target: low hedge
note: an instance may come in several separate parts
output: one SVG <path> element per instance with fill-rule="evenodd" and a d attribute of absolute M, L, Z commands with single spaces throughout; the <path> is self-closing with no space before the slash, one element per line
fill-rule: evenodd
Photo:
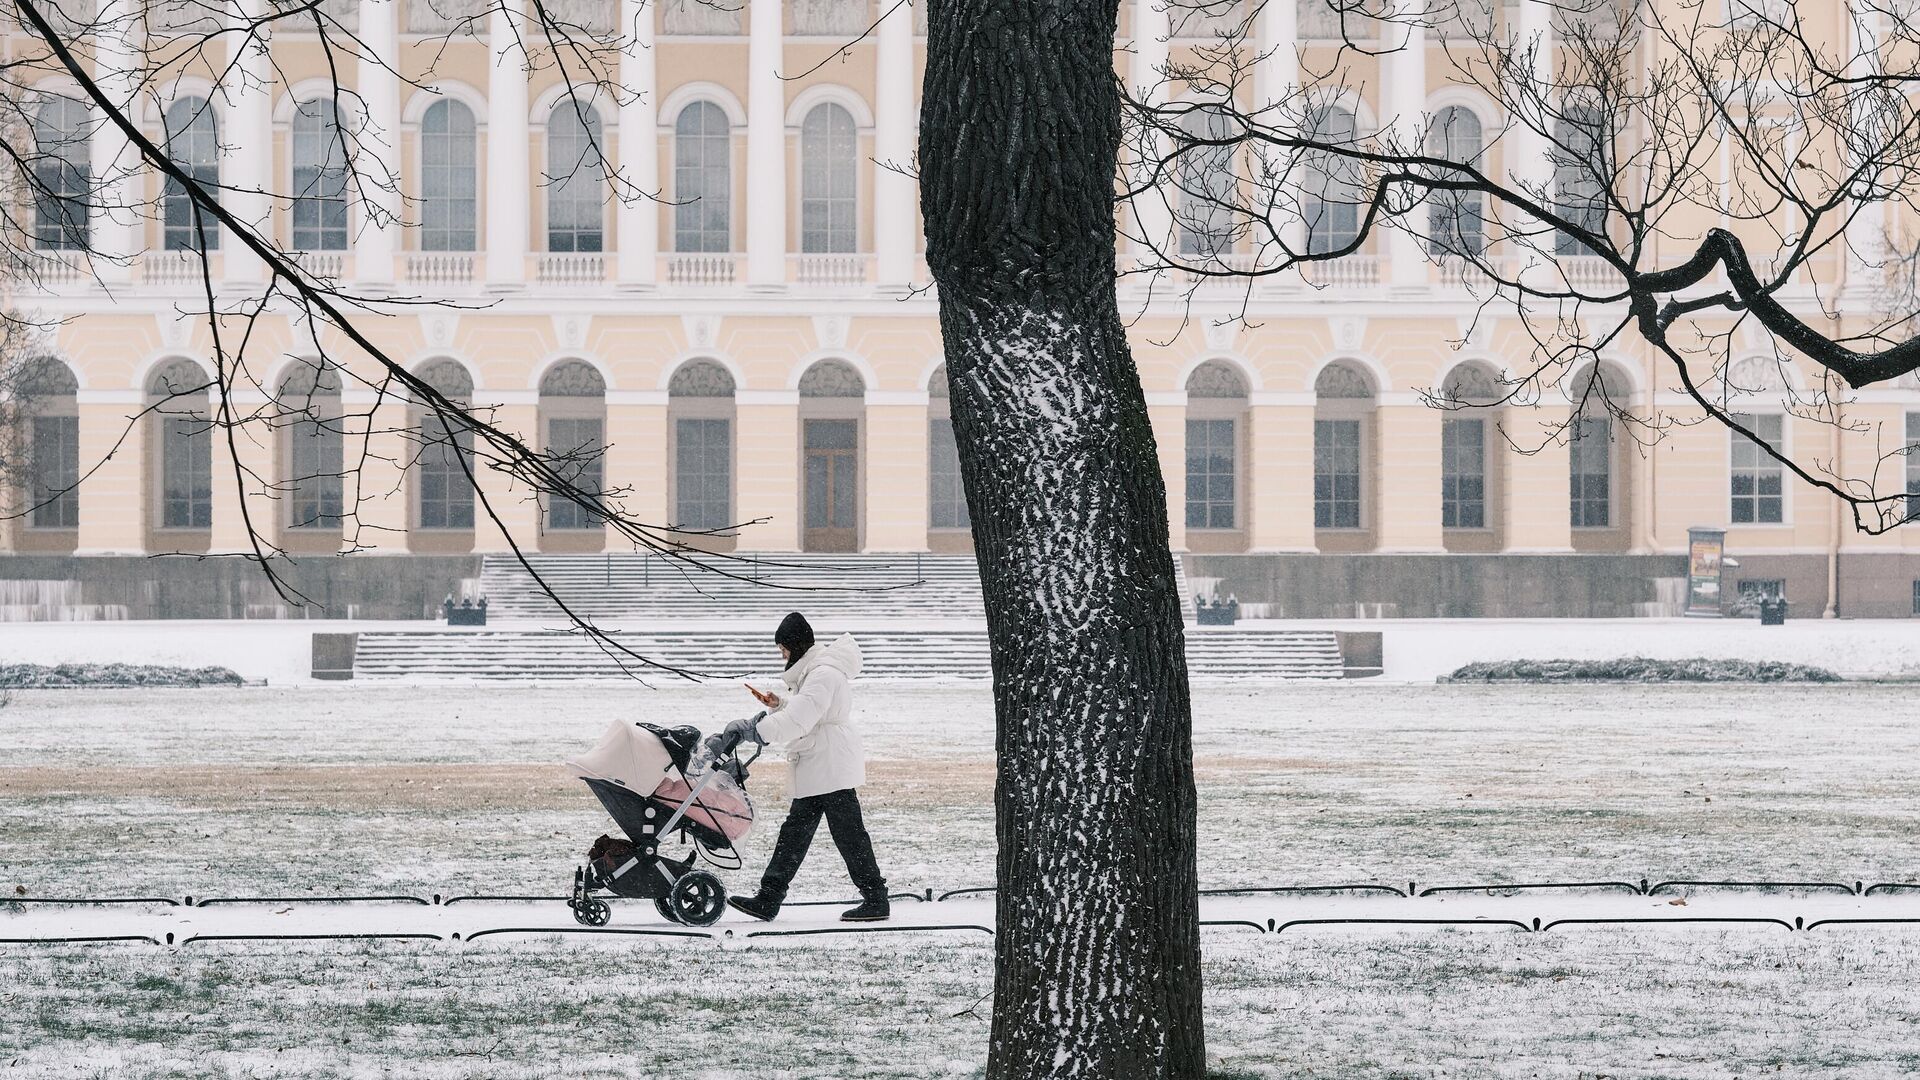
<path fill-rule="evenodd" d="M 1662 683 L 1669 682 L 1702 683 L 1831 683 L 1843 681 L 1836 673 L 1819 667 L 1782 662 L 1716 658 L 1660 659 L 1632 657 L 1600 660 L 1517 660 L 1470 663 L 1437 680 L 1443 683 L 1487 683 L 1510 682 L 1535 683 L 1580 682 Z"/>
<path fill-rule="evenodd" d="M 0 664 L 0 689 L 82 688 L 87 687 L 178 687 L 241 686 L 243 679 L 231 669 L 215 666 L 196 668 L 115 663 L 107 664 L 72 663 L 49 666 L 36 664 Z"/>

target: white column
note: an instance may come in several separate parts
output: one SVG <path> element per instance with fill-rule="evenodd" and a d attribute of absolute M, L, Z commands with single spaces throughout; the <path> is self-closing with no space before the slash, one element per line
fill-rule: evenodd
<path fill-rule="evenodd" d="M 1555 49 L 1551 17 L 1555 7 L 1547 0 L 1519 0 L 1515 49 L 1531 60 L 1532 82 L 1552 102 Z M 1550 144 L 1547 134 L 1537 132 L 1517 121 L 1503 146 L 1506 173 L 1516 185 L 1545 196 L 1551 202 L 1554 168 L 1548 152 Z M 1551 256 L 1553 237 L 1542 234 L 1532 241 Z M 1533 118 L 1551 123 L 1551 115 Z"/>
<path fill-rule="evenodd" d="M 1886 258 L 1884 202 L 1861 205 L 1846 225 L 1845 245 L 1847 254 L 1841 301 L 1846 307 L 1871 311 L 1877 301 Z M 1880 69 L 1877 24 L 1881 17 L 1869 1 L 1854 0 L 1843 8 L 1847 54 L 1846 73 L 1851 78 L 1862 79 L 1870 77 Z"/>
<path fill-rule="evenodd" d="M 271 108 L 274 73 L 268 52 L 269 31 L 263 22 L 252 38 L 236 33 L 228 40 L 238 42 L 239 55 L 229 67 L 231 81 L 222 87 L 224 108 L 220 126 L 222 150 L 221 179 L 228 189 L 223 200 L 229 212 L 269 243 L 273 243 L 271 212 L 273 126 Z M 240 284 L 264 281 L 266 265 L 238 240 L 232 230 L 223 228 L 222 247 L 226 280 Z M 235 26 L 245 26 L 262 18 L 267 10 L 265 0 L 235 0 Z"/>
<path fill-rule="evenodd" d="M 1129 79 L 1134 95 L 1152 104 L 1166 101 L 1166 69 L 1171 31 L 1165 0 L 1132 0 L 1134 39 Z M 1165 185 L 1154 190 L 1138 192 L 1130 201 L 1133 219 L 1134 243 L 1139 261 L 1149 266 L 1161 264 L 1174 250 L 1174 211 L 1170 201 L 1178 194 Z M 1143 168 L 1163 158 L 1167 149 L 1163 139 L 1146 134 L 1140 147 Z"/>
<path fill-rule="evenodd" d="M 519 35 L 524 23 L 523 0 L 503 0 L 490 13 L 489 30 L 490 58 L 487 151 L 486 283 L 490 288 L 509 290 L 524 286 L 529 233 L 530 201 L 528 122 L 528 73 Z"/>
<path fill-rule="evenodd" d="M 1425 8 L 1410 4 L 1404 5 L 1399 19 L 1389 25 L 1405 36 L 1401 48 L 1387 57 L 1390 112 L 1396 138 L 1406 152 L 1419 152 L 1424 141 L 1424 119 L 1427 82 Z M 1395 289 L 1423 289 L 1428 283 L 1428 266 L 1417 233 L 1397 228 L 1389 232 L 1390 282 Z M 1405 223 L 1418 232 L 1425 232 L 1426 214 L 1423 206 L 1410 212 Z"/>
<path fill-rule="evenodd" d="M 914 205 L 916 186 L 912 178 L 899 171 L 913 167 L 916 105 L 913 81 L 913 11 L 905 6 L 891 9 L 879 26 L 877 41 L 875 128 L 875 234 L 878 285 L 900 291 L 912 286 L 916 223 Z"/>
<path fill-rule="evenodd" d="M 781 0 L 750 0 L 749 84 L 747 166 L 748 190 L 746 242 L 748 284 L 760 288 L 784 288 L 786 281 L 786 212 L 785 93 L 781 80 L 783 17 Z"/>
<path fill-rule="evenodd" d="M 628 288 L 646 288 L 656 281 L 659 206 L 652 197 L 662 192 L 658 162 L 658 149 L 654 7 L 640 0 L 620 0 L 620 24 L 627 37 L 620 59 L 620 83 L 627 98 L 620 103 L 618 118 L 620 175 L 624 183 L 616 188 L 616 242 L 618 283 Z"/>
<path fill-rule="evenodd" d="M 102 115 L 90 138 L 93 196 L 89 224 L 89 246 L 95 254 L 94 273 L 107 285 L 132 281 L 132 259 L 141 247 L 137 233 L 140 197 L 134 180 L 137 161 L 133 147 L 119 126 Z M 94 77 L 104 96 L 128 112 L 138 88 L 143 21 L 141 4 L 134 0 L 101 2 L 97 32 L 91 35 L 95 60 Z"/>
<path fill-rule="evenodd" d="M 1269 109 L 1298 89 L 1298 10 L 1296 2 L 1269 2 L 1264 4 L 1258 20 L 1259 50 L 1254 73 L 1257 108 Z M 1304 249 L 1303 221 L 1295 212 L 1297 206 L 1281 201 L 1261 209 L 1282 219 L 1280 235 L 1287 248 L 1297 252 Z M 1277 148 L 1263 146 L 1261 151 L 1275 177 L 1287 177 L 1286 183 L 1275 185 L 1281 190 L 1268 193 L 1268 197 L 1283 200 L 1297 198 L 1299 181 L 1289 173 L 1287 155 Z"/>
<path fill-rule="evenodd" d="M 366 111 L 358 142 L 361 160 L 356 162 L 362 201 L 360 230 L 355 242 L 354 261 L 355 280 L 368 284 L 390 284 L 395 281 L 394 264 L 399 237 L 402 206 L 400 188 L 401 164 L 400 102 L 397 71 L 399 63 L 396 3 L 391 0 L 359 0 L 359 36 L 364 52 L 358 63 L 357 89 Z"/>

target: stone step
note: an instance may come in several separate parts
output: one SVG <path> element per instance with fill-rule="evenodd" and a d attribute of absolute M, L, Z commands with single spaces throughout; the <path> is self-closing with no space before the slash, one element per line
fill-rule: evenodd
<path fill-rule="evenodd" d="M 606 650 L 584 635 L 556 631 L 491 630 L 483 631 L 379 631 L 360 634 L 354 672 L 358 678 L 458 678 L 467 679 L 618 678 L 648 669 L 643 662 Z M 1345 674 L 1337 641 L 1332 633 L 1311 631 L 1217 631 L 1188 637 L 1190 676 L 1196 680 L 1243 679 L 1338 679 Z M 869 630 L 856 633 L 863 650 L 863 676 L 876 679 L 989 678 L 991 669 L 989 643 L 984 629 L 935 632 Z M 763 635 L 728 632 L 665 631 L 618 633 L 612 639 L 657 664 L 712 675 L 767 671 L 769 650 Z"/>

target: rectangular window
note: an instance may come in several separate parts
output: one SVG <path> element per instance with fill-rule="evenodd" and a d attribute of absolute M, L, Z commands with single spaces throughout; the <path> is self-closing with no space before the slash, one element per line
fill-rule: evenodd
<path fill-rule="evenodd" d="M 1736 431 L 1730 431 L 1731 488 L 1731 522 L 1738 524 L 1778 524 L 1784 521 L 1784 468 L 1762 446 Z M 1777 451 L 1782 446 L 1784 418 L 1781 414 L 1734 413 L 1732 418 Z"/>
<path fill-rule="evenodd" d="M 1558 144 L 1549 149 L 1555 172 L 1555 211 L 1572 225 L 1593 234 L 1604 235 L 1608 227 L 1607 189 L 1602 182 L 1611 163 L 1611 140 L 1605 115 L 1599 110 L 1586 107 L 1573 107 L 1555 121 L 1555 139 Z M 1558 231 L 1555 236 L 1555 254 L 1583 256 L 1597 254 L 1571 233 Z"/>
<path fill-rule="evenodd" d="M 212 430 L 207 420 L 196 417 L 167 416 L 162 431 L 162 528 L 202 529 L 211 528 L 211 470 Z"/>
<path fill-rule="evenodd" d="M 1612 420 L 1610 416 L 1575 418 L 1569 430 L 1570 494 L 1570 523 L 1573 528 L 1609 528 L 1612 524 L 1611 518 L 1613 457 Z"/>
<path fill-rule="evenodd" d="M 1920 412 L 1906 413 L 1905 422 L 1905 456 L 1906 518 L 1907 522 L 1920 521 Z"/>
<path fill-rule="evenodd" d="M 32 527 L 54 529 L 74 529 L 78 527 L 78 486 L 79 479 L 78 418 L 74 416 L 40 416 L 32 419 L 32 463 L 36 489 L 33 496 L 34 505 L 30 518 Z"/>
<path fill-rule="evenodd" d="M 547 453 L 558 462 L 557 469 L 570 484 L 584 493 L 597 495 L 602 492 L 604 466 L 603 421 L 599 418 L 557 418 L 548 420 Z M 555 530 L 593 529 L 601 527 L 602 521 L 589 507 L 569 498 L 549 496 L 548 527 Z"/>
<path fill-rule="evenodd" d="M 967 529 L 972 526 L 960 470 L 960 463 L 952 421 L 949 417 L 930 418 L 929 480 L 930 484 L 930 527 L 935 528 Z"/>
<path fill-rule="evenodd" d="M 1478 419 L 1444 419 L 1442 427 L 1442 523 L 1445 528 L 1477 529 L 1486 528 L 1486 480 L 1485 421 Z"/>
<path fill-rule="evenodd" d="M 1203 419 L 1186 421 L 1186 526 L 1195 529 L 1232 529 L 1236 527 L 1236 422 L 1231 419 Z"/>
<path fill-rule="evenodd" d="M 1314 425 L 1314 505 L 1315 527 L 1321 529 L 1356 529 L 1361 527 L 1361 422 L 1357 420 L 1315 420 Z"/>
<path fill-rule="evenodd" d="M 303 420 L 289 428 L 289 455 L 290 463 L 289 528 L 338 528 L 343 516 L 343 464 L 344 438 L 340 419 Z"/>
<path fill-rule="evenodd" d="M 734 524 L 731 507 L 731 421 L 723 418 L 678 419 L 676 423 L 676 521 L 682 527 L 716 529 Z"/>
<path fill-rule="evenodd" d="M 426 441 L 421 450 L 418 469 L 420 527 L 430 529 L 471 529 L 474 525 L 474 485 L 468 471 L 472 461 L 473 432 L 466 428 L 451 433 L 439 415 L 429 415 L 423 419 L 421 429 Z"/>

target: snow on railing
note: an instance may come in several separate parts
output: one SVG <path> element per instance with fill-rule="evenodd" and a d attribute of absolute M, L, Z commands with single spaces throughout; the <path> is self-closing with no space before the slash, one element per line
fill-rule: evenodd
<path fill-rule="evenodd" d="M 667 280 L 669 284 L 691 286 L 723 286 L 735 284 L 737 276 L 737 257 L 732 254 L 675 254 L 667 259 Z"/>
<path fill-rule="evenodd" d="M 544 284 L 571 285 L 599 285 L 605 282 L 605 259 L 602 253 L 545 253 L 538 256 L 536 272 L 537 281 Z"/>
<path fill-rule="evenodd" d="M 475 257 L 472 253 L 418 252 L 408 254 L 405 261 L 407 281 L 424 285 L 450 285 L 471 283 L 475 278 Z"/>

